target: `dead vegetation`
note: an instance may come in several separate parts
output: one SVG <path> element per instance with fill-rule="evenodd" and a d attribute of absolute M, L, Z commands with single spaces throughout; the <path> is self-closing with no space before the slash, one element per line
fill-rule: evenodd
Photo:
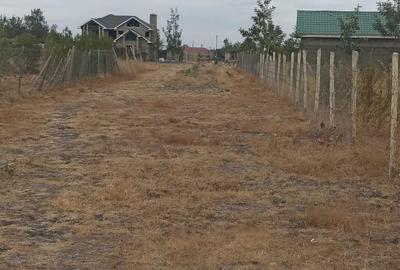
<path fill-rule="evenodd" d="M 400 196 L 397 187 L 385 182 L 386 151 L 384 138 L 379 136 L 369 138 L 353 147 L 339 140 L 332 143 L 322 143 L 318 139 L 332 136 L 316 136 L 313 125 L 291 107 L 288 101 L 278 98 L 251 77 L 241 74 L 234 68 L 211 65 L 199 66 L 196 76 L 183 74 L 186 67 L 176 65 L 150 66 L 151 72 L 139 74 L 135 80 L 104 86 L 99 82 L 82 90 L 76 89 L 51 93 L 32 102 L 28 100 L 0 107 L 0 155 L 16 168 L 12 181 L 3 181 L 0 198 L 3 203 L 0 209 L 0 266 L 4 268 L 39 269 L 267 269 L 397 269 L 400 263 L 399 244 Z M 223 92 L 215 92 L 211 89 L 197 90 L 208 86 L 210 79 Z M 176 91 L 167 91 L 169 85 L 177 86 Z"/>

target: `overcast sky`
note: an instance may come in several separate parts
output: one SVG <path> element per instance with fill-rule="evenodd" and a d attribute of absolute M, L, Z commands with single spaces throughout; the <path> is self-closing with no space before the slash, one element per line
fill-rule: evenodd
<path fill-rule="evenodd" d="M 183 35 L 184 43 L 189 44 L 195 42 L 195 46 L 215 47 L 215 38 L 218 34 L 221 45 L 222 39 L 226 37 L 233 41 L 238 41 L 242 39 L 238 31 L 240 27 L 246 28 L 250 26 L 256 0 L 138 0 L 0 0 L 0 13 L 7 15 L 16 15 L 21 16 L 30 12 L 31 8 L 42 8 L 49 24 L 56 24 L 61 28 L 67 26 L 77 33 L 79 25 L 91 18 L 101 17 L 108 14 L 135 15 L 147 21 L 150 13 L 155 13 L 159 15 L 159 26 L 160 30 L 165 24 L 171 7 L 178 7 L 181 17 L 181 25 L 183 29 Z M 362 6 L 362 10 L 376 10 L 376 0 L 369 0 L 273 0 L 273 5 L 277 8 L 274 17 L 275 23 L 281 25 L 286 33 L 292 32 L 296 22 L 296 10 L 301 9 L 334 10 L 352 10 L 359 2 Z"/>

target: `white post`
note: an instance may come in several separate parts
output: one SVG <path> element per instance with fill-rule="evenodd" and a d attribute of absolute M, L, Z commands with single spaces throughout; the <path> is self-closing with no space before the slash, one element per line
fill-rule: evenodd
<path fill-rule="evenodd" d="M 264 71 L 265 58 L 264 51 L 261 55 L 261 80 L 264 81 L 264 75 L 265 69 Z"/>
<path fill-rule="evenodd" d="M 303 50 L 303 69 L 304 83 L 303 100 L 303 105 L 304 111 L 307 111 L 308 101 L 308 86 L 307 69 L 307 54 L 305 50 Z"/>
<path fill-rule="evenodd" d="M 72 80 L 73 78 L 73 70 L 74 66 L 75 62 L 74 64 L 75 52 L 75 46 L 73 46 L 71 52 L 70 59 L 70 63 L 68 64 L 70 64 L 68 72 L 68 77 L 67 75 L 68 80 Z"/>
<path fill-rule="evenodd" d="M 281 80 L 281 55 L 282 54 L 278 53 L 278 57 L 277 70 L 278 68 L 277 73 L 277 91 L 279 95 L 281 92 L 280 86 Z"/>
<path fill-rule="evenodd" d="M 297 64 L 296 77 L 296 81 L 295 98 L 295 104 L 297 105 L 299 103 L 300 91 L 300 86 L 301 66 L 301 51 L 299 51 L 297 57 Z"/>
<path fill-rule="evenodd" d="M 283 89 L 282 93 L 285 94 L 287 93 L 286 85 L 287 75 L 287 57 L 285 53 L 283 56 L 283 70 L 282 87 L 282 91 Z"/>
<path fill-rule="evenodd" d="M 335 81 L 334 74 L 334 68 L 335 68 L 334 64 L 335 54 L 334 52 L 330 52 L 330 127 L 335 127 L 336 123 L 335 122 L 335 113 L 336 109 L 335 98 L 335 86 L 334 79 Z"/>
<path fill-rule="evenodd" d="M 351 142 L 354 144 L 356 142 L 357 130 L 357 92 L 358 72 L 358 62 L 359 54 L 357 51 L 353 51 L 352 54 L 352 131 Z"/>
<path fill-rule="evenodd" d="M 320 49 L 318 49 L 317 54 L 317 60 L 316 79 L 315 97 L 314 108 L 314 114 L 316 120 L 319 108 L 320 95 L 321 79 L 321 60 L 322 50 Z"/>
<path fill-rule="evenodd" d="M 269 77 L 269 57 L 266 53 L 265 57 L 264 70 L 264 82 L 267 83 L 268 83 Z"/>
<path fill-rule="evenodd" d="M 392 62 L 392 90 L 391 113 L 391 122 L 390 145 L 390 149 L 389 172 L 389 180 L 391 181 L 395 180 L 397 173 L 397 130 L 398 108 L 399 84 L 399 67 L 398 69 L 399 53 L 393 53 Z"/>
<path fill-rule="evenodd" d="M 276 52 L 273 52 L 273 58 L 272 63 L 273 67 L 272 71 L 273 69 L 273 78 L 272 76 L 274 85 L 276 82 Z"/>
<path fill-rule="evenodd" d="M 291 54 L 290 72 L 290 78 L 289 95 L 289 99 L 292 99 L 293 97 L 293 87 L 294 81 L 293 83 L 294 77 L 294 66 L 295 58 L 295 54 L 293 51 Z"/>
<path fill-rule="evenodd" d="M 273 63 L 272 56 L 269 56 L 269 62 L 268 66 L 269 64 L 268 71 L 269 69 L 268 73 L 268 77 L 269 82 L 270 86 L 272 81 L 273 83 Z"/>

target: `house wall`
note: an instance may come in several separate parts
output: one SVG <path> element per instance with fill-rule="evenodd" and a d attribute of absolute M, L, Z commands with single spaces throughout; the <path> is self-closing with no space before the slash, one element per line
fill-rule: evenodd
<path fill-rule="evenodd" d="M 125 32 L 132 29 L 133 30 L 139 33 L 140 35 L 145 36 L 145 32 L 150 30 L 147 29 L 149 28 L 147 28 L 142 25 L 139 26 L 141 27 L 129 27 L 125 24 L 121 26 L 117 29 L 117 31 L 121 31 Z"/>
<path fill-rule="evenodd" d="M 132 29 L 140 34 L 144 37 L 145 37 L 145 33 L 146 31 L 150 31 L 150 35 L 147 39 L 151 40 L 152 36 L 151 35 L 153 31 L 148 30 L 148 28 L 142 25 L 141 23 L 139 27 L 128 27 L 126 23 L 117 29 L 117 31 L 124 31 L 124 32 Z M 139 40 L 140 50 L 142 54 L 143 59 L 148 60 L 149 60 L 150 57 L 149 57 L 151 49 L 151 44 L 148 44 L 144 39 L 140 38 Z M 128 46 L 137 46 L 136 42 L 126 42 L 127 47 Z M 123 46 L 120 41 L 119 43 L 118 41 L 118 46 Z M 135 47 L 136 51 L 137 50 L 136 48 L 138 47 Z"/>

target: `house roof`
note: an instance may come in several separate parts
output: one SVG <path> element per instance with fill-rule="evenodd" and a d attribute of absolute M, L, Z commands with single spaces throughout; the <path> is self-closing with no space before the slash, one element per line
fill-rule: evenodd
<path fill-rule="evenodd" d="M 322 11 L 302 10 L 297 11 L 297 31 L 303 36 L 340 36 L 341 29 L 340 26 L 339 19 L 351 16 L 355 12 L 351 11 Z M 383 37 L 374 27 L 377 18 L 383 19 L 382 17 L 378 12 L 360 11 L 358 14 L 360 29 L 355 33 L 355 37 Z"/>
<path fill-rule="evenodd" d="M 191 47 L 185 46 L 183 51 L 189 54 L 195 54 L 199 55 L 206 56 L 212 55 L 212 52 L 206 48 Z"/>
<path fill-rule="evenodd" d="M 132 19 L 136 20 L 150 30 L 152 30 L 152 29 L 151 25 L 146 22 L 135 16 L 125 15 L 116 15 L 110 14 L 100 18 L 95 18 L 91 20 L 95 22 L 98 24 L 107 29 L 113 29 L 118 27 L 124 23 Z"/>

